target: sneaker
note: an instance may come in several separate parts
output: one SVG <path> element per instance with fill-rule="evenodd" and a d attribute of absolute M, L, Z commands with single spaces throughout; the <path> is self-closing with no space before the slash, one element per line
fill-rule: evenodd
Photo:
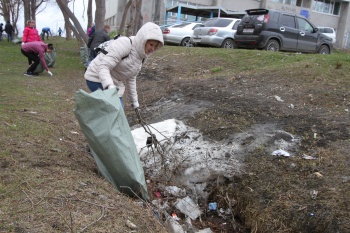
<path fill-rule="evenodd" d="M 38 76 L 38 73 L 27 72 L 23 74 L 26 76 Z"/>
<path fill-rule="evenodd" d="M 32 76 L 34 75 L 30 72 L 25 72 L 24 75 L 27 76 Z"/>

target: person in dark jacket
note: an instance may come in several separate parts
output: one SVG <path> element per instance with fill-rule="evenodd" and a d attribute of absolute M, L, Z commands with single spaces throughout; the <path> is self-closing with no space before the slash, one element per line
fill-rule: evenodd
<path fill-rule="evenodd" d="M 89 39 L 88 43 L 88 47 L 90 50 L 90 61 L 92 61 L 96 56 L 96 52 L 95 54 L 94 48 L 98 47 L 101 44 L 106 41 L 109 41 L 110 39 L 110 38 L 108 34 L 110 30 L 110 26 L 105 24 L 104 29 L 97 31 L 90 36 Z"/>
<path fill-rule="evenodd" d="M 0 41 L 2 41 L 2 35 L 4 30 L 3 29 L 3 23 L 0 23 Z"/>
<path fill-rule="evenodd" d="M 7 41 L 9 42 L 13 40 L 13 36 L 14 30 L 12 25 L 9 20 L 8 20 L 5 25 L 5 31 L 7 34 Z"/>

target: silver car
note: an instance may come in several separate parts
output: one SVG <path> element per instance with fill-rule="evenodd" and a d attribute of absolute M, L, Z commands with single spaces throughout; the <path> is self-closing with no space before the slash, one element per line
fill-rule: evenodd
<path fill-rule="evenodd" d="M 170 26 L 171 27 L 166 27 L 162 30 L 163 32 L 163 38 L 165 43 L 168 44 L 172 44 L 184 46 L 191 46 L 190 42 L 190 38 L 195 28 L 201 27 L 204 25 L 200 22 L 187 22 L 176 25 Z"/>
<path fill-rule="evenodd" d="M 335 28 L 327 27 L 319 27 L 318 25 L 317 29 L 318 27 L 318 31 L 331 38 L 332 40 L 333 45 L 336 41 L 336 33 L 334 29 Z"/>
<path fill-rule="evenodd" d="M 191 43 L 194 45 L 201 45 L 217 47 L 225 48 L 230 49 L 234 48 L 234 36 L 237 30 L 238 23 L 242 20 L 233 18 L 216 18 L 208 20 L 204 23 L 204 27 L 200 27 L 195 29 L 191 38 Z"/>

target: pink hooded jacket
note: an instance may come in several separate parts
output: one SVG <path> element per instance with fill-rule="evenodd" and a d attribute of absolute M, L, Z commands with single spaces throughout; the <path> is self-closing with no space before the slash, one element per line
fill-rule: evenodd
<path fill-rule="evenodd" d="M 41 41 L 41 39 L 39 34 L 36 28 L 32 28 L 28 26 L 26 27 L 25 28 L 23 32 L 22 42 L 26 43 L 29 42 L 37 41 Z"/>

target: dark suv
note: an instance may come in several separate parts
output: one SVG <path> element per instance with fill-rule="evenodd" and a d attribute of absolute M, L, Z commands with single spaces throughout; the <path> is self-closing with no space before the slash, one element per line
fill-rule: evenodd
<path fill-rule="evenodd" d="M 312 53 L 330 54 L 332 50 L 332 40 L 324 34 L 320 33 L 316 27 L 303 17 L 294 14 L 272 10 L 262 9 L 252 9 L 250 10 L 246 10 L 247 14 L 242 19 L 238 26 L 237 31 L 234 37 L 235 44 L 237 48 L 263 49 L 273 51 L 288 51 Z"/>

